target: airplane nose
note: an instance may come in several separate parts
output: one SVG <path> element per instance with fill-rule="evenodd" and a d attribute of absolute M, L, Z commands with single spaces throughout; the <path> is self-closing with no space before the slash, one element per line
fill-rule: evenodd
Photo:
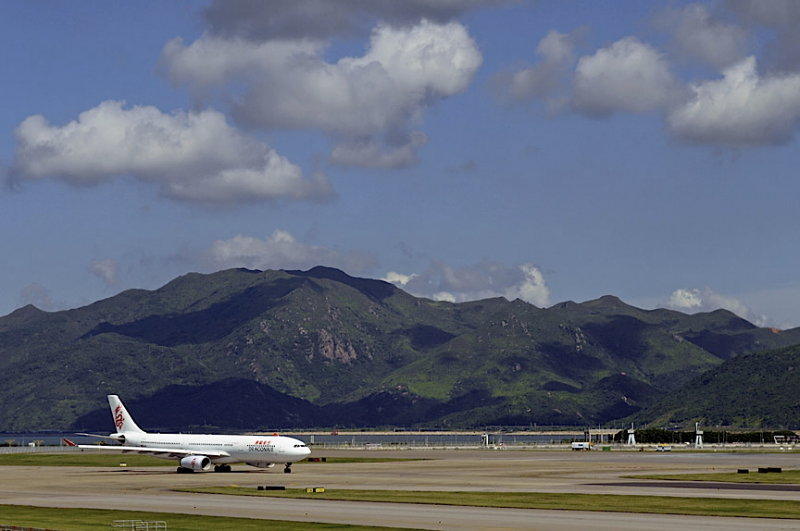
<path fill-rule="evenodd" d="M 301 440 L 296 440 L 293 445 L 291 449 L 292 454 L 299 459 L 308 456 L 311 452 L 310 448 L 308 448 Z"/>

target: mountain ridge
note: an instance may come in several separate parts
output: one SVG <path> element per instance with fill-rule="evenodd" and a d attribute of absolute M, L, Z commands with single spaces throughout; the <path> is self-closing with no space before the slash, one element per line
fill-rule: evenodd
<path fill-rule="evenodd" d="M 292 424 L 344 426 L 465 427 L 506 424 L 593 425 L 615 421 L 643 411 L 701 374 L 742 354 L 800 344 L 800 328 L 777 333 L 757 327 L 725 310 L 691 315 L 669 310 L 641 310 L 609 295 L 581 303 L 566 301 L 543 309 L 521 301 L 496 298 L 454 304 L 415 297 L 385 281 L 353 277 L 337 269 L 319 266 L 306 271 L 230 269 L 209 274 L 187 273 L 154 290 L 129 290 L 83 307 L 59 312 L 44 312 L 28 305 L 0 318 L 0 402 L 13 405 L 0 411 L 0 430 L 71 428 L 89 412 L 103 407 L 104 394 L 119 394 L 131 402 L 157 396 L 166 401 L 163 422 L 172 427 L 174 411 L 183 411 L 188 425 L 208 424 L 183 393 L 162 394 L 173 385 L 210 393 L 223 382 L 240 381 L 241 394 L 230 385 L 222 399 L 239 408 L 246 393 L 268 395 L 276 403 L 257 406 L 285 411 L 294 407 L 298 414 L 281 417 Z M 271 417 L 253 413 L 253 422 L 267 422 Z M 246 381 L 270 388 L 257 391 Z M 226 429 L 224 416 L 213 416 Z"/>

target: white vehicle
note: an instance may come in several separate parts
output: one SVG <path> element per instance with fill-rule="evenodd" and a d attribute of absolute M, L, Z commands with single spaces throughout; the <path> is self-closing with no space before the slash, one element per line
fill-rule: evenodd
<path fill-rule="evenodd" d="M 117 395 L 107 395 L 117 432 L 106 436 L 83 434 L 79 435 L 107 438 L 120 442 L 121 446 L 76 445 L 70 441 L 66 443 L 83 449 L 120 451 L 124 453 L 134 453 L 147 454 L 166 459 L 176 459 L 179 464 L 176 472 L 183 473 L 208 470 L 213 463 L 215 472 L 230 472 L 230 463 L 242 463 L 261 468 L 271 468 L 277 463 L 285 464 L 284 473 L 290 473 L 292 463 L 301 460 L 310 454 L 310 449 L 300 440 L 275 434 L 269 436 L 172 434 L 148 433 L 138 427 Z"/>

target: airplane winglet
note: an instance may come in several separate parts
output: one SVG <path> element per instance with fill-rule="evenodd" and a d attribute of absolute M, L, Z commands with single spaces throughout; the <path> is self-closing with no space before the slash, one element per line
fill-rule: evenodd
<path fill-rule="evenodd" d="M 68 446 L 73 447 L 77 447 L 78 445 L 74 442 L 66 438 L 62 438 L 63 442 Z"/>

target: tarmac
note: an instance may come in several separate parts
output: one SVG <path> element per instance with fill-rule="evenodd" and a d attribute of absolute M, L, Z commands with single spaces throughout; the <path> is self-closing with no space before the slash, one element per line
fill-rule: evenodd
<path fill-rule="evenodd" d="M 761 467 L 799 468 L 800 455 L 787 453 L 663 452 L 600 451 L 574 452 L 567 450 L 534 451 L 509 449 L 443 450 L 335 450 L 315 449 L 311 457 L 380 457 L 403 458 L 409 461 L 344 463 L 304 462 L 293 464 L 293 474 L 282 474 L 282 467 L 264 470 L 236 464 L 232 473 L 176 474 L 173 467 L 90 468 L 70 467 L 0 467 L 0 504 L 139 510 L 223 516 L 460 531 L 511 530 L 646 530 L 703 529 L 707 531 L 765 529 L 800 529 L 800 520 L 739 518 L 466 507 L 434 505 L 296 500 L 183 493 L 173 492 L 173 488 L 199 486 L 242 486 L 275 485 L 289 488 L 366 489 L 453 491 L 510 491 L 800 500 L 800 490 L 795 486 L 762 486 L 654 481 L 622 477 L 654 473 L 733 472 L 747 467 L 753 473 Z"/>

